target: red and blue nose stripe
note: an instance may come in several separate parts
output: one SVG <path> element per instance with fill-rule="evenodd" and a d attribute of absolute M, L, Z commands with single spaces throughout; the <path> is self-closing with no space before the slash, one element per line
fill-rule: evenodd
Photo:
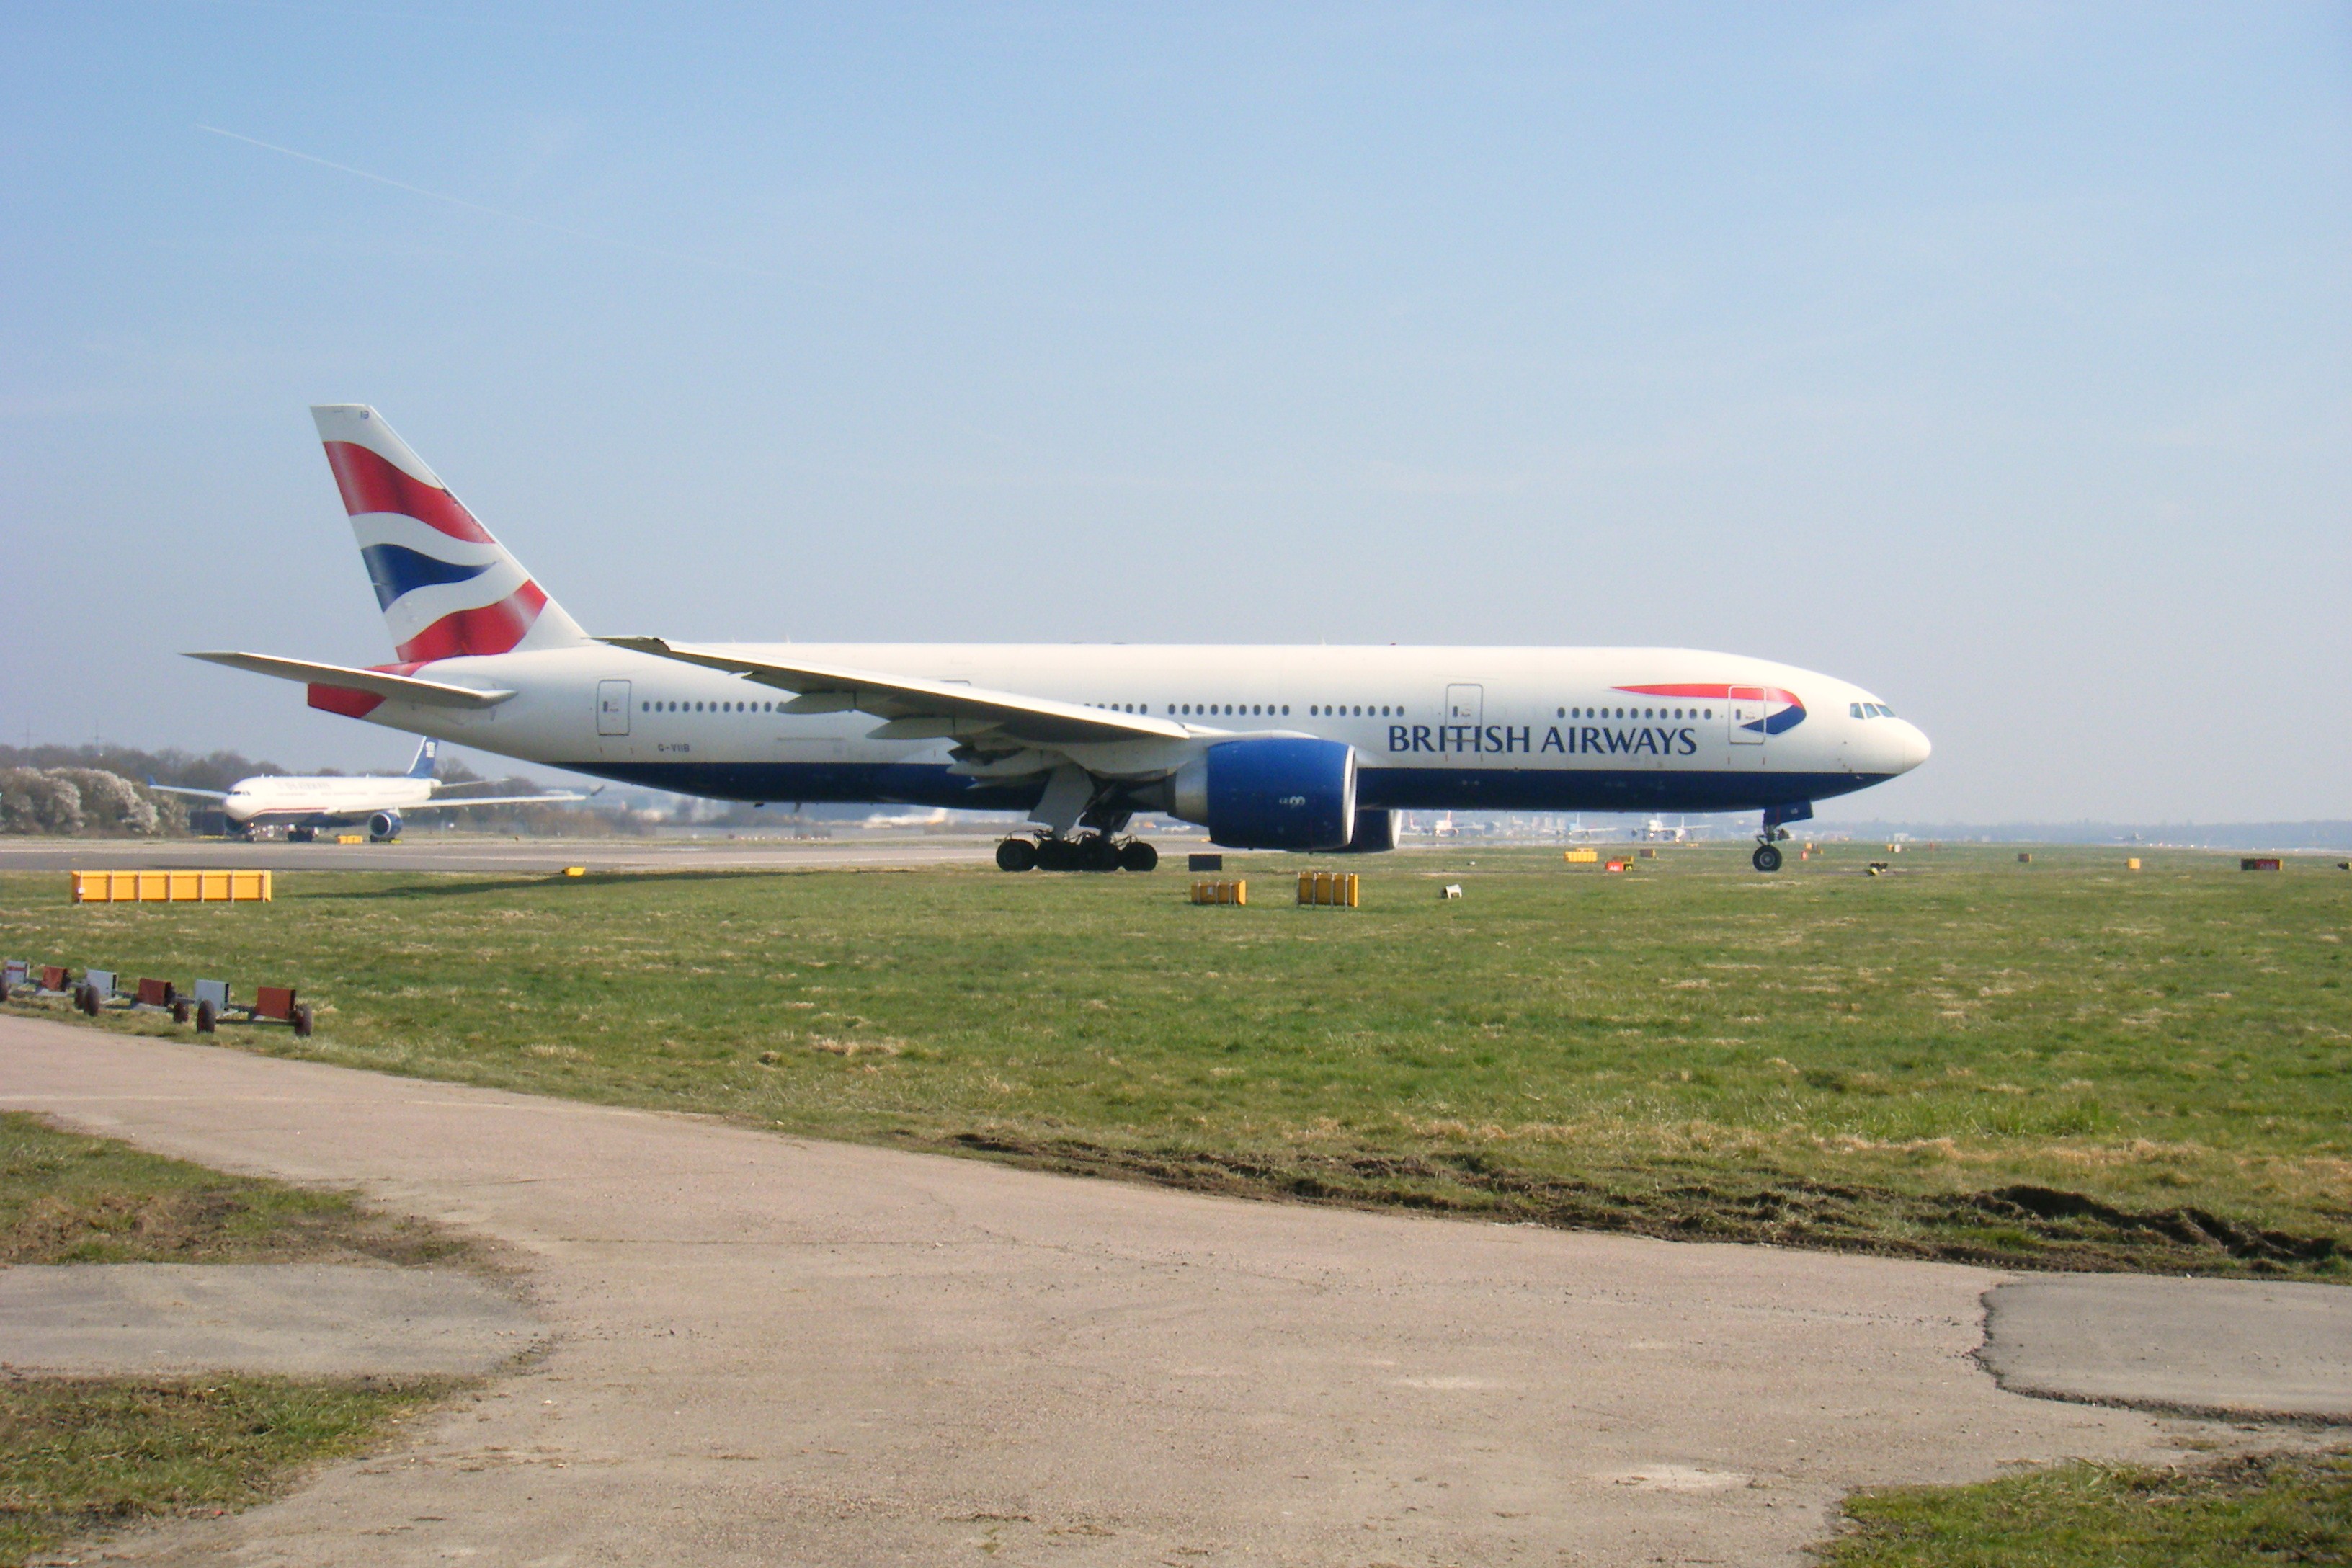
<path fill-rule="evenodd" d="M 1702 683 L 1673 683 L 1619 687 L 1614 689 L 1630 693 L 1664 698 L 1707 699 L 1722 701 L 1738 700 L 1761 702 L 1767 708 L 1764 717 L 1743 723 L 1742 728 L 1770 735 L 1783 733 L 1802 722 L 1808 715 L 1799 696 L 1783 689 L 1746 685 Z"/>

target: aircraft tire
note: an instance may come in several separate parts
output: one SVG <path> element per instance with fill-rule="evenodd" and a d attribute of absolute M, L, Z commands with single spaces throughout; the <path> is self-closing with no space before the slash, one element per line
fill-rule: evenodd
<path fill-rule="evenodd" d="M 995 850 L 995 863 L 1000 870 L 1012 873 L 1025 872 L 1035 868 L 1039 861 L 1038 845 L 1034 841 L 1024 837 L 1011 837 L 1000 842 Z"/>
<path fill-rule="evenodd" d="M 1076 847 L 1069 840 L 1057 837 L 1048 837 L 1038 842 L 1035 847 L 1037 869 L 1052 872 L 1066 871 L 1077 868 Z"/>
<path fill-rule="evenodd" d="M 1118 863 L 1122 869 L 1136 873 L 1147 873 L 1156 870 L 1159 859 L 1157 848 L 1148 842 L 1140 839 L 1131 839 L 1120 847 L 1118 852 Z"/>
<path fill-rule="evenodd" d="M 208 1035 L 215 1032 L 217 1018 L 216 1010 L 212 1001 L 206 1000 L 197 1004 L 194 1017 L 194 1025 L 196 1032 Z"/>
<path fill-rule="evenodd" d="M 1777 872 L 1781 867 L 1783 858 L 1781 851 L 1773 844 L 1759 844 L 1750 858 L 1755 869 L 1760 873 Z"/>

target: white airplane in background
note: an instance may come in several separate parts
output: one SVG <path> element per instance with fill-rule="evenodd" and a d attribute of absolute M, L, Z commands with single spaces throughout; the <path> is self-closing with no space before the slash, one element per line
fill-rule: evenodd
<path fill-rule="evenodd" d="M 564 769 L 689 795 L 740 801 L 841 802 L 1023 811 L 1036 827 L 998 846 L 1004 869 L 1150 869 L 1158 857 L 1150 843 L 1120 837 L 1139 811 L 1199 823 L 1226 847 L 1326 852 L 1391 849 L 1401 811 L 1762 812 L 1757 869 L 1778 869 L 1785 823 L 1810 818 L 1814 802 L 1896 777 L 1930 754 L 1925 734 L 1851 682 L 1753 658 L 1676 648 L 709 644 L 586 635 L 370 407 L 331 405 L 312 410 L 399 661 L 365 669 L 234 651 L 190 656 L 306 684 L 311 707 Z"/>
<path fill-rule="evenodd" d="M 424 740 L 409 771 L 404 775 L 258 775 L 239 780 L 225 792 L 149 783 L 157 791 L 218 801 L 228 820 L 248 838 L 263 826 L 283 826 L 292 841 L 309 841 L 320 828 L 364 824 L 373 842 L 390 842 L 402 832 L 404 813 L 490 805 L 560 803 L 585 798 L 577 793 L 559 792 L 527 796 L 436 798 L 441 784 L 433 777 L 439 742 L 430 738 Z"/>

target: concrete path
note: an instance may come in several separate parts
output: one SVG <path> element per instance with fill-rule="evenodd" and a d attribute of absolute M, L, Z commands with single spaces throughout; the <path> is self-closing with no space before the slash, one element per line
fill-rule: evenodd
<path fill-rule="evenodd" d="M 0 1367 L 16 1373 L 58 1374 L 227 1373 L 309 1376 L 482 1374 L 497 1369 L 541 1343 L 545 1335 L 512 1294 L 482 1279 L 457 1270 L 343 1265 L 192 1265 L 126 1264 L 0 1268 Z"/>
<path fill-rule="evenodd" d="M 2352 1423 L 2352 1289 L 2314 1283 L 2196 1279 L 2112 1275 L 2053 1275 L 2020 1279 L 1999 1286 L 1989 1294 L 1987 1342 L 1981 1359 L 2006 1389 L 2048 1396 L 2217 1415 Z"/>
<path fill-rule="evenodd" d="M 2010 1461 L 2171 1456 L 2159 1417 L 2004 1394 L 1973 1360 L 1990 1273 L 1966 1268 L 1619 1237 L 1235 1201 L 775 1136 L 706 1122 L 410 1080 L 31 1020 L 0 1017 L 0 1100 L 223 1168 L 363 1187 L 382 1203 L 510 1243 L 556 1341 L 545 1357 L 380 1460 L 340 1467 L 279 1504 L 128 1540 L 117 1553 L 147 1563 L 1798 1563 L 1845 1490 L 1875 1483 L 1982 1479 Z"/>

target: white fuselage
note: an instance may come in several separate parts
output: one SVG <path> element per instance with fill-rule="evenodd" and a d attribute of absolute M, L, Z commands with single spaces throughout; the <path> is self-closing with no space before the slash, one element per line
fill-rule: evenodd
<path fill-rule="evenodd" d="M 298 821 L 312 826 L 362 821 L 377 813 L 415 808 L 433 799 L 433 780 L 394 775 L 336 776 L 260 775 L 236 782 L 223 801 L 223 810 L 231 822 L 241 826 L 277 820 Z"/>
<path fill-rule="evenodd" d="M 1687 649 L 1475 647 L 730 644 L 744 658 L 832 665 L 1052 699 L 1172 720 L 1202 743 L 1245 734 L 1306 735 L 1348 742 L 1360 753 L 1360 802 L 1371 808 L 1724 811 L 1766 808 L 1846 793 L 1906 772 L 1928 755 L 1927 737 L 1853 683 L 1763 659 Z M 494 706 L 469 710 L 388 698 L 361 716 L 375 722 L 545 764 L 698 795 L 748 800 L 887 802 L 1021 810 L 1042 788 L 1034 761 L 975 764 L 946 741 L 876 738 L 879 721 L 868 712 L 782 712 L 793 692 L 649 654 L 597 645 L 434 661 L 434 680 L 514 693 Z M 1170 742 L 1151 740 L 1063 745 L 1057 751 L 1100 777 L 1143 776 L 1166 767 Z M 358 780 L 247 782 L 358 785 Z"/>

